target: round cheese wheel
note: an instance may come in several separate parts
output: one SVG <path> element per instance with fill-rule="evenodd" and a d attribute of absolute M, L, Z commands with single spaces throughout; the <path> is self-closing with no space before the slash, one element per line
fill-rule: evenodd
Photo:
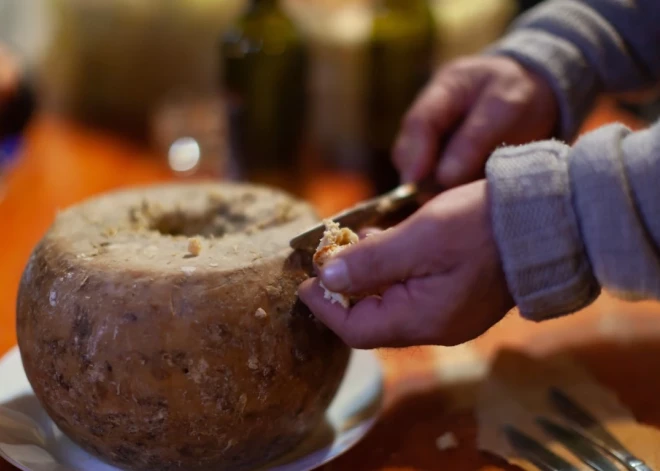
<path fill-rule="evenodd" d="M 308 434 L 319 425 L 343 377 L 350 351 L 333 333 L 319 323 L 296 297 L 297 286 L 309 275 L 308 261 L 288 248 L 289 239 L 319 221 L 310 206 L 276 190 L 249 185 L 227 184 L 183 184 L 151 187 L 102 195 L 60 213 L 29 259 L 20 284 L 17 307 L 17 332 L 24 368 L 35 393 L 49 415 L 65 434 L 92 454 L 121 468 L 135 470 L 249 470 L 295 447 Z"/>

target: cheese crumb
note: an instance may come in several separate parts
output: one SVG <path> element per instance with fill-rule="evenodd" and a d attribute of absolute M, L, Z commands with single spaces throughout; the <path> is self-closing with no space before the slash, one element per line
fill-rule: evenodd
<path fill-rule="evenodd" d="M 340 228 L 339 224 L 327 218 L 324 222 L 326 228 L 313 257 L 314 264 L 319 268 L 332 257 L 347 247 L 356 244 L 359 240 L 358 235 L 348 228 Z M 345 308 L 350 307 L 350 299 L 345 295 L 341 293 L 335 293 L 329 290 L 320 282 L 321 289 L 324 289 L 324 298 L 328 300 L 332 303 L 338 303 Z"/>
<path fill-rule="evenodd" d="M 248 368 L 252 369 L 250 370 L 254 370 L 258 369 L 258 360 L 254 357 L 250 357 L 248 361 Z"/>
<path fill-rule="evenodd" d="M 455 435 L 451 432 L 447 432 L 437 438 L 436 443 L 437 448 L 442 451 L 453 449 L 458 447 L 458 441 Z"/>
<path fill-rule="evenodd" d="M 266 311 L 263 308 L 259 307 L 256 311 L 254 316 L 260 319 L 263 319 L 267 317 L 268 317 L 268 315 Z"/>
<path fill-rule="evenodd" d="M 202 243 L 200 239 L 196 237 L 194 238 L 190 238 L 188 241 L 188 251 L 191 255 L 196 257 L 197 256 L 201 253 L 202 247 Z"/>

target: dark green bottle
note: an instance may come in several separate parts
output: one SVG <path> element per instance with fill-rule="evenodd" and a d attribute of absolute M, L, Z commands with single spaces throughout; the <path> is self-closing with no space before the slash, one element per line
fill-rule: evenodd
<path fill-rule="evenodd" d="M 371 175 L 378 192 L 387 191 L 398 184 L 399 178 L 391 162 L 391 150 L 400 127 L 402 118 L 430 77 L 432 69 L 436 32 L 434 20 L 427 0 L 377 0 L 371 42 L 370 80 L 368 105 L 368 138 L 369 142 Z"/>
<path fill-rule="evenodd" d="M 306 105 L 307 55 L 303 41 L 295 25 L 276 0 L 252 0 L 244 15 L 224 36 L 222 47 L 224 84 L 229 110 L 230 136 L 232 153 L 242 179 L 281 186 L 293 191 L 297 178 L 298 162 L 304 131 Z"/>

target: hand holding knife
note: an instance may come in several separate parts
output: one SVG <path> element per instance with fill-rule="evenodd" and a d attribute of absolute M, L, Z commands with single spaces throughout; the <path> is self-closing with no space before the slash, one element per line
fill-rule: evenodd
<path fill-rule="evenodd" d="M 385 220 L 409 205 L 417 203 L 427 195 L 433 195 L 441 191 L 440 187 L 432 181 L 426 181 L 419 183 L 412 183 L 404 184 L 385 194 L 358 204 L 351 208 L 341 212 L 330 218 L 341 226 L 346 227 L 356 232 L 365 227 Z M 320 223 L 291 239 L 290 245 L 293 249 L 308 252 L 314 252 L 325 229 L 324 223 Z"/>

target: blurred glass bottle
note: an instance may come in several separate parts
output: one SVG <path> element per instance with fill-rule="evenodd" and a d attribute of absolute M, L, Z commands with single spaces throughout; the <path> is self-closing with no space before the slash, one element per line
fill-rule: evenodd
<path fill-rule="evenodd" d="M 363 174 L 367 172 L 368 156 L 366 133 L 366 103 L 364 97 L 368 95 L 369 47 L 372 25 L 372 9 L 371 0 L 284 0 L 284 5 L 302 31 L 308 45 L 310 58 L 309 73 L 309 90 L 310 162 L 323 173 L 338 171 L 343 174 Z"/>
<path fill-rule="evenodd" d="M 433 64 L 436 28 L 432 14 L 427 0 L 377 0 L 375 6 L 371 43 L 368 105 L 368 137 L 370 153 L 370 173 L 378 192 L 383 192 L 397 185 L 400 179 L 391 162 L 391 150 L 400 127 L 401 119 L 431 75 Z"/>
<path fill-rule="evenodd" d="M 144 142 L 149 141 L 154 113 L 174 96 L 192 96 L 201 100 L 217 93 L 217 37 L 236 17 L 244 0 L 138 0 L 50 0 L 43 5 L 50 5 L 53 13 L 53 40 L 49 42 L 45 59 L 39 68 L 48 108 L 67 113 L 85 123 L 116 131 Z"/>
<path fill-rule="evenodd" d="M 297 192 L 299 173 L 299 155 L 304 134 L 307 76 L 307 54 L 302 40 L 296 27 L 277 0 L 252 0 L 245 13 L 223 37 L 222 47 L 224 85 L 229 114 L 231 149 L 234 161 L 238 164 L 240 178 L 281 187 L 293 192 Z"/>

